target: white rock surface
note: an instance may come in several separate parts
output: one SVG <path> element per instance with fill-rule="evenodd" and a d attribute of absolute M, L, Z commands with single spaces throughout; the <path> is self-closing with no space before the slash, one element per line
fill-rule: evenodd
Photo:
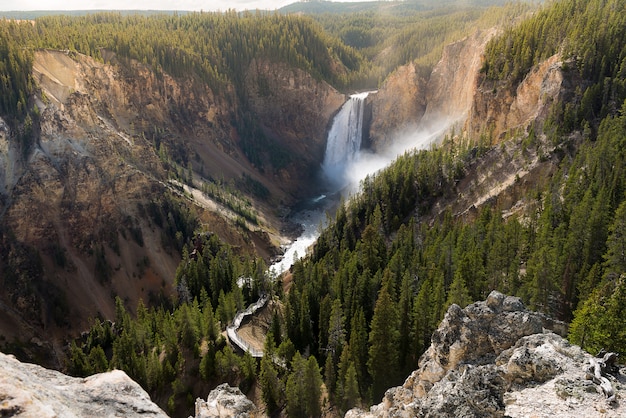
<path fill-rule="evenodd" d="M 21 363 L 12 356 L 0 353 L 0 416 L 5 417 L 62 418 L 85 417 L 148 417 L 163 418 L 168 417 L 157 405 L 153 403 L 147 393 L 135 382 L 128 377 L 125 372 L 119 370 L 98 374 L 85 378 L 76 378 L 32 364 Z"/>
<path fill-rule="evenodd" d="M 486 301 L 473 304 L 463 309 L 456 305 L 451 306 L 439 327 L 432 336 L 431 345 L 420 359 L 419 368 L 408 377 L 403 386 L 389 389 L 380 404 L 372 406 L 369 411 L 354 409 L 345 414 L 350 418 L 398 417 L 475 418 L 556 418 L 594 417 L 611 418 L 626 417 L 626 369 L 615 376 L 607 376 L 617 394 L 617 402 L 609 402 L 598 385 L 587 379 L 587 370 L 591 356 L 556 333 L 565 335 L 566 329 L 563 324 L 526 309 L 519 299 L 492 292 Z"/>
<path fill-rule="evenodd" d="M 257 411 L 256 405 L 243 394 L 239 388 L 230 386 L 226 383 L 220 385 L 210 392 L 206 401 L 199 398 L 196 400 L 195 413 L 195 418 L 225 418 L 229 417 L 238 418 L 252 418 L 261 416 Z"/>

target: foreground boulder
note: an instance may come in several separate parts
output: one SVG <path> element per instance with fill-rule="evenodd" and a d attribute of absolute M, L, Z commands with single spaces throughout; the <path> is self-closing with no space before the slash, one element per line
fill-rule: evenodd
<path fill-rule="evenodd" d="M 592 381 L 587 371 L 595 359 L 577 346 L 570 345 L 563 337 L 567 331 L 565 324 L 551 319 L 542 314 L 528 311 L 519 298 L 509 297 L 493 291 L 485 301 L 472 304 L 462 310 L 457 304 L 450 307 L 438 329 L 433 334 L 430 347 L 420 359 L 419 368 L 408 377 L 403 386 L 389 389 L 380 404 L 371 407 L 369 411 L 355 409 L 348 412 L 345 417 L 529 417 L 574 417 L 587 416 L 620 417 L 626 416 L 626 408 L 618 401 L 626 395 L 626 379 L 621 372 L 605 376 L 615 390 L 615 398 L 607 399 L 600 386 Z"/>
<path fill-rule="evenodd" d="M 195 418 L 225 418 L 229 417 L 236 418 L 252 418 L 261 416 L 258 412 L 256 406 L 243 394 L 239 388 L 230 386 L 226 383 L 220 385 L 210 392 L 206 401 L 198 398 L 195 405 Z"/>
<path fill-rule="evenodd" d="M 66 418 L 81 417 L 145 417 L 164 418 L 168 416 L 153 402 L 145 391 L 122 371 L 116 370 L 83 378 L 70 377 L 58 372 L 35 365 L 20 362 L 12 356 L 0 353 L 0 417 L 62 417 Z"/>

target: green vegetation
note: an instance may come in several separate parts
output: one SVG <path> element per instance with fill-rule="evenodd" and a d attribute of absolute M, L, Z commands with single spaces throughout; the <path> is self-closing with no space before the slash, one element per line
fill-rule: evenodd
<path fill-rule="evenodd" d="M 0 115 L 7 116 L 13 128 L 20 128 L 25 143 L 24 154 L 28 155 L 36 111 L 31 102 L 34 85 L 30 75 L 33 50 L 49 48 L 83 53 L 101 61 L 110 60 L 125 67 L 131 58 L 149 66 L 159 74 L 165 72 L 173 76 L 204 84 L 233 104 L 237 111 L 232 122 L 239 134 L 241 147 L 251 162 L 261 170 L 267 167 L 279 170 L 291 162 L 289 154 L 263 133 L 248 106 L 244 80 L 252 60 L 266 60 L 286 63 L 306 71 L 316 78 L 341 88 L 347 88 L 361 73 L 361 66 L 366 63 L 359 53 L 323 31 L 313 20 L 305 17 L 260 13 L 200 13 L 145 15 L 104 12 L 77 16 L 57 15 L 40 17 L 33 22 L 0 21 Z M 188 117 L 186 111 L 181 111 L 182 121 Z M 188 163 L 177 158 L 177 162 L 184 167 Z"/>
<path fill-rule="evenodd" d="M 26 116 L 29 110 L 30 97 L 34 87 L 31 75 L 32 61 L 32 53 L 24 49 L 18 40 L 23 32 L 28 32 L 30 28 L 29 23 L 6 22 L 0 26 L 0 114 L 8 116 L 11 124 L 15 126 L 17 121 L 22 121 Z"/>
<path fill-rule="evenodd" d="M 326 34 L 308 18 L 250 13 L 240 15 L 234 12 L 220 13 L 201 13 L 149 15 L 123 15 L 114 11 L 73 17 L 61 15 L 39 17 L 34 25 L 28 22 L 19 25 L 24 30 L 12 34 L 16 43 L 31 48 L 50 48 L 80 52 L 102 60 L 104 50 L 113 51 L 121 57 L 132 58 L 177 77 L 187 77 L 192 73 L 218 91 L 231 83 L 241 88 L 245 73 L 252 59 L 261 58 L 285 62 L 301 68 L 334 84 L 341 84 L 347 75 L 336 72 L 333 68 L 337 58 L 349 69 L 355 70 L 360 61 L 357 54 Z"/>
<path fill-rule="evenodd" d="M 528 72 L 532 66 L 559 52 L 565 61 L 579 72 L 583 81 L 577 94 L 580 103 L 568 103 L 577 106 L 576 113 L 572 108 L 562 109 L 565 114 L 564 133 L 575 128 L 584 120 L 595 126 L 603 118 L 617 110 L 626 96 L 626 45 L 618 40 L 626 39 L 626 26 L 624 22 L 626 11 L 626 4 L 618 0 L 600 1 L 596 0 L 586 1 L 560 1 L 551 3 L 540 10 L 534 17 L 506 30 L 504 34 L 491 42 L 488 46 L 483 70 L 488 80 L 502 80 L 510 86 L 515 86 Z"/>
<path fill-rule="evenodd" d="M 311 258 L 296 264 L 293 269 L 293 285 L 286 299 L 285 331 L 297 349 L 312 351 L 327 368 L 342 369 L 335 355 L 328 361 L 328 340 L 332 329 L 326 313 L 334 305 L 343 306 L 347 335 L 369 335 L 369 339 L 350 340 L 343 350 L 350 350 L 359 384 L 359 396 L 369 402 L 379 402 L 383 386 L 400 382 L 416 365 L 417 357 L 428 346 L 430 336 L 450 303 L 465 305 L 471 301 L 484 299 L 492 289 L 520 296 L 531 307 L 572 323 L 571 340 L 593 351 L 601 347 L 624 354 L 626 348 L 623 329 L 624 309 L 623 219 L 626 196 L 624 139 L 626 135 L 626 109 L 623 66 L 626 51 L 603 54 L 587 54 L 591 42 L 577 35 L 586 20 L 570 20 L 570 27 L 551 22 L 542 35 L 550 37 L 553 31 L 563 31 L 561 39 L 567 39 L 567 51 L 578 51 L 574 69 L 583 80 L 571 101 L 556 103 L 545 125 L 531 127 L 528 144 L 535 142 L 540 134 L 552 149 L 550 158 L 557 160 L 557 172 L 543 184 L 537 184 L 525 215 L 504 220 L 498 207 L 488 204 L 468 220 L 453 217 L 449 209 L 427 226 L 418 220 L 430 213 L 432 202 L 452 191 L 455 181 L 463 177 L 465 165 L 481 154 L 481 149 L 447 140 L 442 147 L 400 157 L 390 168 L 362 182 L 362 192 L 339 209 L 332 224 L 322 232 Z M 616 39 L 626 39 L 621 2 L 571 2 L 556 2 L 520 27 L 535 27 L 547 16 L 559 15 L 564 8 L 582 8 L 589 20 L 602 15 L 607 25 L 592 35 L 596 45 L 624 45 Z M 524 29 L 514 29 L 492 42 L 490 52 L 502 44 L 515 45 L 510 35 L 528 36 Z M 501 76 L 515 89 L 519 70 Z M 381 334 L 401 348 L 396 356 L 394 347 L 381 347 Z M 346 395 L 335 390 L 334 401 L 339 405 Z M 486 61 L 486 83 L 491 81 L 490 61 Z M 335 388 L 345 387 L 346 382 L 327 372 L 336 379 Z M 380 351 L 388 354 L 385 365 L 380 365 Z M 590 66 L 603 73 L 600 78 L 595 71 L 587 73 Z"/>
<path fill-rule="evenodd" d="M 301 8 L 322 25 L 325 30 L 338 38 L 345 44 L 356 49 L 367 59 L 369 66 L 361 65 L 362 76 L 356 78 L 354 87 L 361 88 L 370 87 L 384 80 L 388 74 L 399 66 L 414 61 L 426 77 L 440 58 L 443 47 L 447 44 L 462 38 L 476 29 L 489 28 L 501 24 L 509 24 L 511 20 L 532 10 L 533 6 L 527 3 L 514 3 L 502 4 L 502 7 L 492 7 L 499 2 L 490 1 L 473 4 L 452 1 L 435 6 L 427 2 L 410 1 L 389 3 L 338 3 L 320 2 L 300 3 L 285 7 L 284 12 L 295 12 Z"/>

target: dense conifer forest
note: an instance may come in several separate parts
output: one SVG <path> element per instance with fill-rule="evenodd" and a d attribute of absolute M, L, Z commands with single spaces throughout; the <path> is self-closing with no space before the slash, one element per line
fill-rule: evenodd
<path fill-rule="evenodd" d="M 556 174 L 534 188 L 526 213 L 505 218 L 497 204 L 485 204 L 473 217 L 455 218 L 449 209 L 433 217 L 430 210 L 438 198 L 450 198 L 455 184 L 467 174 L 467 167 L 484 156 L 493 146 L 487 133 L 479 138 L 446 137 L 442 144 L 425 151 L 406 153 L 383 171 L 362 181 L 360 193 L 342 203 L 320 236 L 310 256 L 293 264 L 289 292 L 267 275 L 264 261 L 237 254 L 214 235 L 193 234 L 194 218 L 189 213 L 182 224 L 192 228 L 180 235 L 183 258 L 176 275 L 178 298 L 149 306 L 127 307 L 118 299 L 114 322 L 94 319 L 92 329 L 71 344 L 67 368 L 78 376 L 120 367 L 141 384 L 167 412 L 186 417 L 196 398 L 221 381 L 238 385 L 245 391 L 258 384 L 269 413 L 284 410 L 290 416 L 320 416 L 322 392 L 337 412 L 378 402 L 388 387 L 400 384 L 414 368 L 450 303 L 465 305 L 485 298 L 492 289 L 520 297 L 529 307 L 571 323 L 570 340 L 593 353 L 602 348 L 626 355 L 626 24 L 626 4 L 620 0 L 561 0 L 548 3 L 489 42 L 481 78 L 482 88 L 514 90 L 532 66 L 558 52 L 562 54 L 565 69 L 580 74 L 580 84 L 570 99 L 554 104 L 548 121 L 513 134 L 524 146 L 558 162 Z M 0 21 L 0 113 L 26 137 L 36 115 L 29 98 L 36 87 L 29 75 L 33 51 L 38 48 L 70 49 L 103 60 L 102 50 L 110 50 L 176 76 L 191 74 L 218 91 L 230 84 L 241 87 L 243 72 L 252 58 L 261 56 L 295 65 L 341 89 L 375 85 L 396 67 L 411 60 L 430 69 L 445 43 L 473 25 L 493 24 L 528 12 L 529 6 L 516 4 L 486 14 L 475 11 L 419 12 L 412 17 L 390 16 L 374 24 L 374 14 L 299 16 L 271 14 L 201 13 L 148 16 L 102 13 L 78 17 L 54 16 L 37 18 L 36 23 Z M 238 310 L 255 300 L 260 293 L 270 293 L 278 302 L 261 361 L 235 354 L 221 334 Z M 380 53 L 392 45 L 401 45 L 379 63 Z M 250 277 L 242 288 L 236 283 L 239 277 Z"/>

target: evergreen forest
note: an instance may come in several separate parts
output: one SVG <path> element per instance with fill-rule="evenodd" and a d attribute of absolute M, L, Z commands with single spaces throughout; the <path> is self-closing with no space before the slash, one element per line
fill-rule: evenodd
<path fill-rule="evenodd" d="M 106 49 L 175 76 L 191 75 L 217 91 L 243 87 L 243 71 L 256 56 L 289 63 L 342 90 L 377 87 L 397 66 L 413 61 L 428 74 L 440 56 L 444 44 L 474 29 L 509 23 L 488 45 L 480 77 L 481 88 L 513 92 L 533 66 L 560 52 L 564 69 L 579 81 L 569 97 L 554 103 L 548 118 L 506 136 L 522 144 L 520 152 L 533 151 L 554 162 L 554 174 L 533 186 L 524 212 L 505 217 L 497 199 L 482 206 L 471 216 L 455 216 L 450 209 L 435 211 L 436 202 L 454 198 L 455 187 L 469 172 L 470 167 L 490 152 L 504 147 L 486 132 L 476 139 L 452 134 L 428 150 L 407 152 L 384 170 L 363 180 L 359 193 L 342 201 L 307 257 L 295 262 L 286 277 L 269 277 L 264 260 L 236 252 L 215 235 L 197 233 L 198 221 L 188 212 L 178 235 L 182 260 L 176 274 L 177 298 L 129 307 L 117 298 L 115 319 L 94 318 L 92 328 L 70 344 L 66 370 L 80 377 L 114 368 L 126 370 L 168 414 L 188 416 L 195 400 L 223 381 L 238 386 L 245 392 L 257 386 L 268 413 L 316 417 L 325 409 L 340 414 L 355 406 L 365 407 L 380 402 L 385 390 L 401 383 L 413 371 L 450 303 L 464 306 L 485 298 L 493 290 L 520 297 L 528 307 L 570 323 L 570 341 L 593 353 L 603 348 L 626 356 L 626 48 L 626 3 L 621 0 L 554 0 L 539 6 L 517 3 L 499 7 L 444 7 L 382 16 L 372 12 L 303 15 L 235 12 L 149 15 L 124 15 L 112 12 L 73 16 L 42 16 L 31 22 L 0 21 L 0 114 L 25 139 L 37 115 L 31 97 L 37 86 L 29 75 L 33 51 L 40 48 L 69 49 L 104 61 Z M 260 293 L 273 296 L 272 320 L 261 360 L 234 352 L 222 333 L 238 311 L 255 301 Z M 247 124 L 245 102 L 238 123 Z M 250 278 L 240 287 L 240 277 Z"/>

